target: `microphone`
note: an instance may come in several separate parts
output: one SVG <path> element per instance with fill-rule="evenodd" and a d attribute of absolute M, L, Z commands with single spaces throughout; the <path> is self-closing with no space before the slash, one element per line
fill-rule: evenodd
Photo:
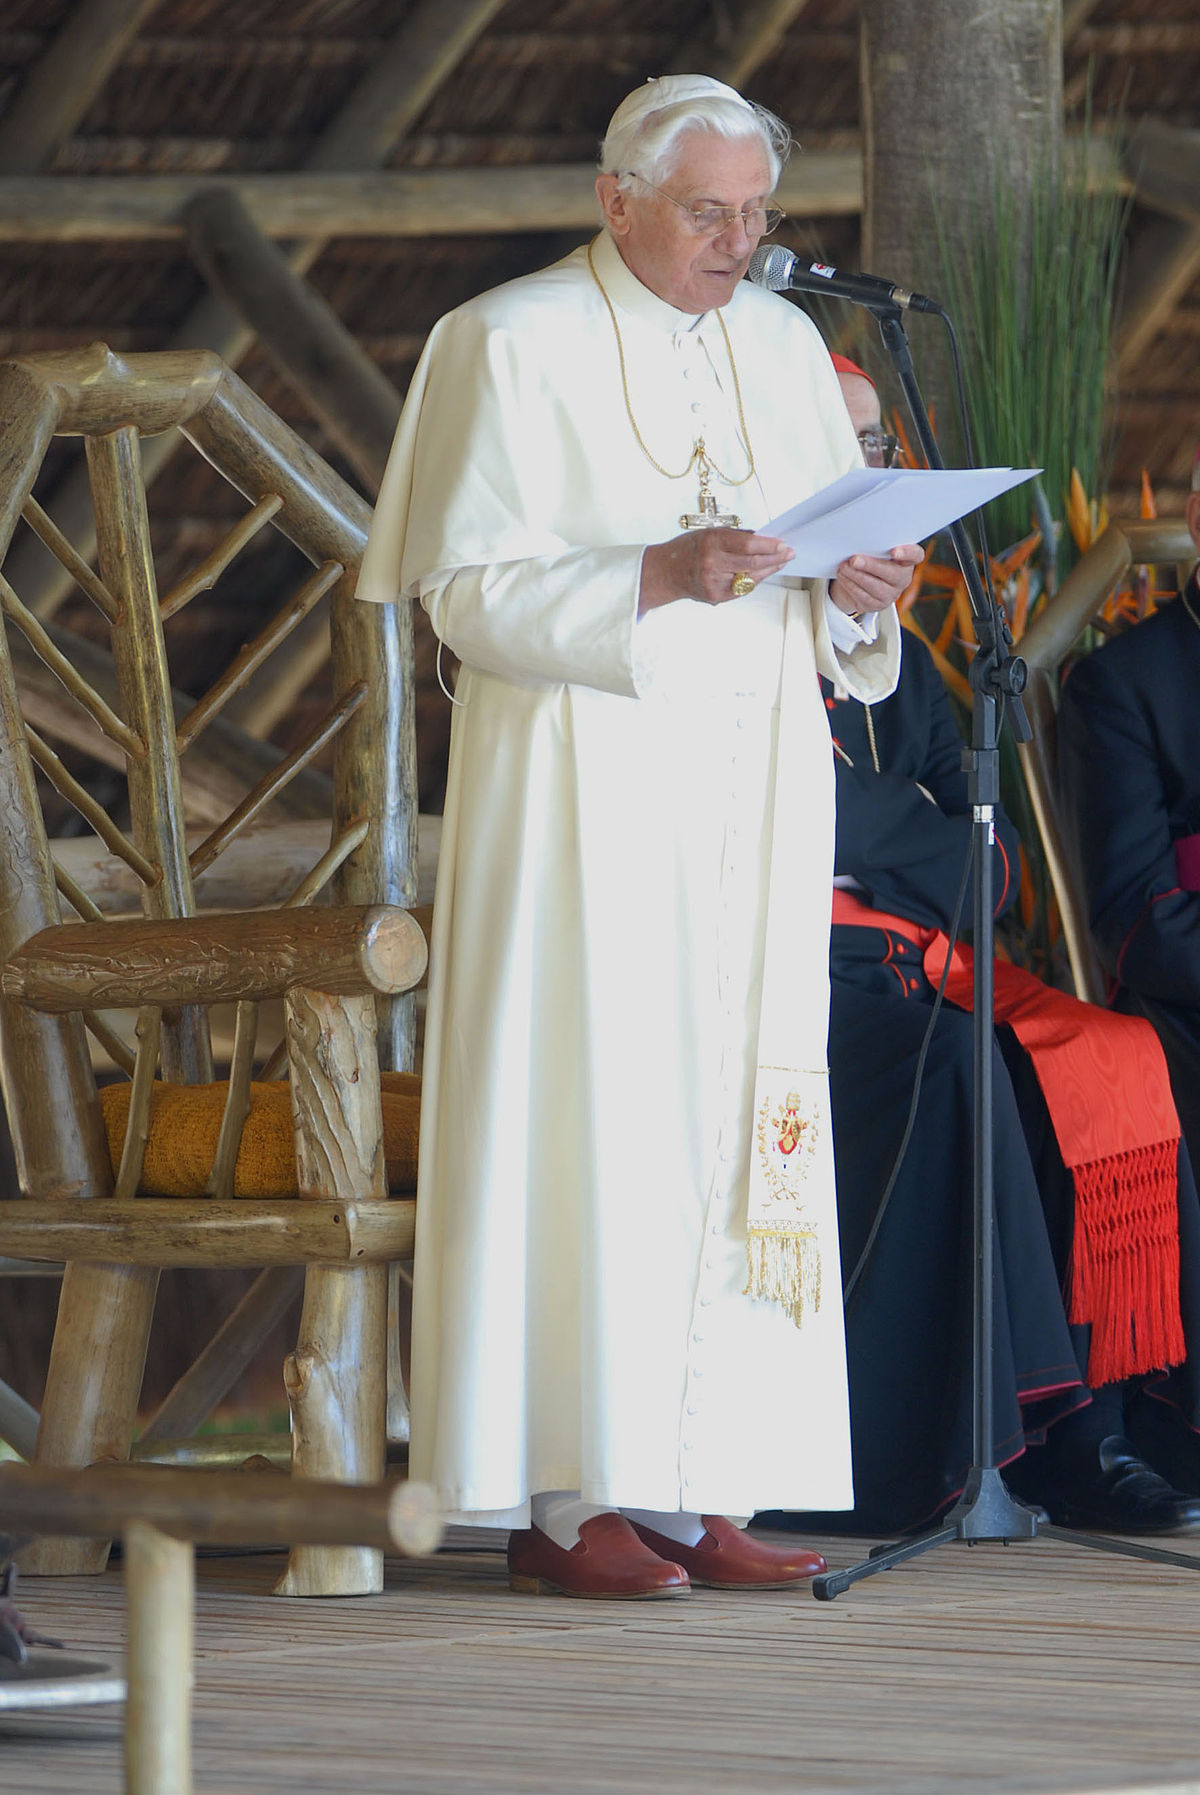
<path fill-rule="evenodd" d="M 882 306 L 939 313 L 943 310 L 938 302 L 880 277 L 862 273 L 846 273 L 818 261 L 804 265 L 794 253 L 780 245 L 760 246 L 750 257 L 747 273 L 749 281 L 773 292 L 796 291 L 841 298 L 873 309 Z"/>

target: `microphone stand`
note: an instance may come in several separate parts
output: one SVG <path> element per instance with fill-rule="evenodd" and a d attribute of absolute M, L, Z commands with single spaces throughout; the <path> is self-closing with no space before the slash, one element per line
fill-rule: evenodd
<path fill-rule="evenodd" d="M 973 700 L 971 741 L 962 756 L 972 814 L 974 970 L 973 1049 L 973 1461 L 960 1496 L 940 1523 L 895 1544 L 877 1546 L 863 1562 L 815 1577 L 812 1588 L 815 1599 L 830 1602 L 855 1583 L 957 1539 L 968 1542 L 1029 1540 L 1044 1535 L 1097 1550 L 1200 1571 L 1200 1557 L 1059 1527 L 1042 1510 L 1019 1501 L 1009 1491 L 996 1464 L 994 1440 L 994 1189 L 993 1132 L 994 930 L 992 856 L 996 807 L 999 800 L 999 739 L 1006 711 L 1018 742 L 1029 741 L 1032 733 L 1021 698 L 1026 682 L 1026 663 L 1010 652 L 1012 640 L 1005 617 L 984 582 L 961 519 L 949 527 L 955 553 L 966 582 L 978 646 L 968 671 Z M 944 466 L 918 384 L 898 302 L 886 297 L 861 301 L 875 317 L 900 382 L 927 465 L 936 470 Z"/>

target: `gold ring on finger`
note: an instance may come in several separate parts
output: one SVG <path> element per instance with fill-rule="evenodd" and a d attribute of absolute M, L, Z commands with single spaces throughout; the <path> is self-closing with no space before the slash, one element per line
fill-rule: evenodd
<path fill-rule="evenodd" d="M 731 591 L 736 596 L 746 596 L 756 588 L 756 581 L 750 573 L 745 571 L 740 571 L 734 574 L 731 583 Z"/>

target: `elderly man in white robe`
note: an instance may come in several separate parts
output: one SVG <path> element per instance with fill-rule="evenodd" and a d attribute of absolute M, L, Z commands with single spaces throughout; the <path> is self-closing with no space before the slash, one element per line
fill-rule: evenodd
<path fill-rule="evenodd" d="M 818 672 L 867 702 L 891 692 L 899 663 L 894 603 L 921 554 L 911 545 L 845 562 L 831 583 L 788 578 L 791 551 L 760 526 L 862 459 L 824 344 L 787 301 L 743 282 L 752 249 L 779 219 L 770 201 L 790 139 L 780 122 L 707 76 L 648 81 L 613 115 L 596 186 L 605 228 L 561 263 L 476 298 L 438 322 L 415 376 L 378 504 L 358 592 L 372 601 L 419 596 L 441 640 L 460 658 L 433 936 L 424 1072 L 412 1365 L 412 1474 L 433 1483 L 451 1519 L 508 1529 L 513 1588 L 591 1597 L 684 1595 L 692 1584 L 750 1589 L 800 1583 L 823 1566 L 817 1553 L 753 1538 L 733 1521 L 762 1508 L 846 1508 L 852 1493 L 826 1066 L 834 770 Z"/>

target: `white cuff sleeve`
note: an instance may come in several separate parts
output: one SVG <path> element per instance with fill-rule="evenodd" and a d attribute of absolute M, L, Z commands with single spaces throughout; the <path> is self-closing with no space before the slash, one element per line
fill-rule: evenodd
<path fill-rule="evenodd" d="M 851 653 L 859 644 L 871 644 L 876 641 L 878 634 L 879 613 L 875 612 L 865 612 L 858 618 L 852 618 L 840 609 L 827 593 L 825 602 L 830 635 L 833 645 L 841 653 Z"/>

